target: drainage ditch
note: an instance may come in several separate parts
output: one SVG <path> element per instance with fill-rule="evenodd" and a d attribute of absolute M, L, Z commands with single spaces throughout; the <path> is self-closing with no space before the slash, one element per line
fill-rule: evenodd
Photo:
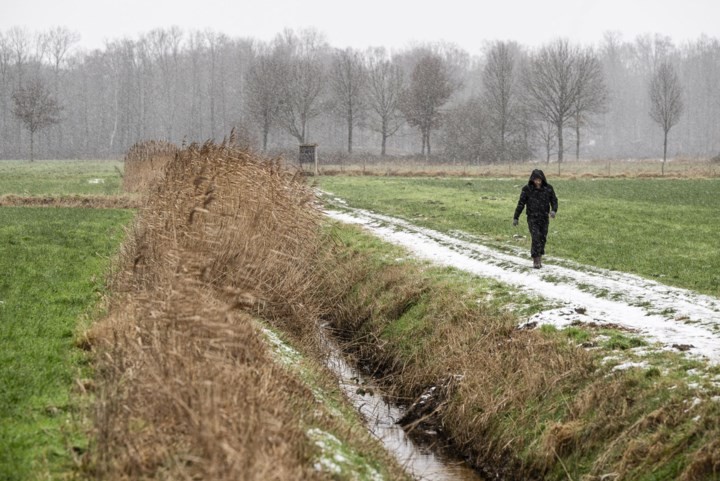
<path fill-rule="evenodd" d="M 431 481 L 483 481 L 482 477 L 462 460 L 445 453 L 438 444 L 437 436 L 430 435 L 414 436 L 406 432 L 398 422 L 404 416 L 404 408 L 386 401 L 381 389 L 369 378 L 347 363 L 338 347 L 324 327 L 321 331 L 322 341 L 327 353 L 326 365 L 336 374 L 343 391 L 364 419 L 368 429 L 415 479 Z"/>

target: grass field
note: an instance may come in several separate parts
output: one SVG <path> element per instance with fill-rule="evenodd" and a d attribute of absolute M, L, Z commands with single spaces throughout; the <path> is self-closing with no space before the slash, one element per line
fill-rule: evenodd
<path fill-rule="evenodd" d="M 400 250 L 349 228 L 341 228 L 335 236 L 342 266 L 357 264 L 359 282 L 342 297 L 328 287 L 318 299 L 332 298 L 337 326 L 354 333 L 368 351 L 376 349 L 378 361 L 394 367 L 405 398 L 418 395 L 422 389 L 453 372 L 467 373 L 445 416 L 463 445 L 509 447 L 527 466 L 548 466 L 549 479 L 581 479 L 594 461 L 601 473 L 611 473 L 619 466 L 634 479 L 677 479 L 684 467 L 695 465 L 702 476 L 717 458 L 718 404 L 707 400 L 718 394 L 710 380 L 689 373 L 702 367 L 673 353 L 659 353 L 652 368 L 614 372 L 599 360 L 609 352 L 624 353 L 639 342 L 632 334 L 605 330 L 598 350 L 586 352 L 576 347 L 592 335 L 583 329 L 515 331 L 516 320 L 506 311 L 511 305 L 515 314 L 540 310 L 539 300 L 525 297 L 503 285 L 446 269 L 427 269 L 413 265 Z M 78 321 L 89 315 L 104 287 L 104 273 L 132 212 L 112 210 L 0 207 L 0 380 L 0 480 L 56 478 L 71 459 L 71 447 L 82 453 L 86 444 L 75 418 L 81 410 L 71 388 L 89 361 L 74 345 Z M 558 219 L 552 223 L 548 254 L 640 274 L 670 283 L 718 295 L 718 264 L 713 211 L 720 180 L 602 179 L 556 180 L 549 176 L 561 199 Z M 352 177 L 321 177 L 320 185 L 354 205 L 404 217 L 415 223 L 446 231 L 458 229 L 482 236 L 496 246 L 528 248 L 524 224 L 515 230 L 510 224 L 522 179 Z M 95 196 L 120 178 L 114 167 L 106 170 L 105 183 L 90 183 L 108 166 L 79 162 L 73 175 L 64 170 L 74 163 L 1 164 L 14 177 L 0 180 L 0 194 L 76 194 L 87 186 Z M 129 438 L 110 444 L 108 452 L 129 447 L 132 460 L 149 431 L 166 436 L 172 447 L 185 432 L 187 424 L 160 424 L 152 430 L 118 411 Z M 193 348 L 203 337 L 190 335 L 182 365 L 188 365 L 192 353 L 218 360 L 213 349 Z M 152 357 L 131 328 L 129 352 Z M 259 440 L 277 443 L 267 435 L 250 438 L 253 460 L 261 453 Z M 703 405 L 687 407 L 697 392 L 687 382 L 702 383 Z M 219 386 L 240 387 L 239 394 L 255 395 L 249 384 L 219 381 Z M 155 358 L 131 375 L 167 366 Z M 202 426 L 228 427 L 237 423 L 211 419 Z M 295 292 L 269 289 L 283 303 Z M 159 382 L 162 386 L 196 387 L 196 382 Z M 258 398 L 258 407 L 277 407 L 283 403 Z M 147 443 L 145 452 L 162 456 L 157 443 Z M 275 424 L 285 440 L 291 422 Z M 156 378 L 150 380 L 146 392 L 157 396 Z M 187 315 L 198 312 L 198 305 L 186 302 Z M 203 442 L 223 440 L 199 431 Z M 185 399 L 175 390 L 168 390 L 169 399 Z M 158 315 L 152 304 L 142 320 Z M 172 321 L 178 312 L 172 303 L 167 318 Z M 147 405 L 137 404 L 138 413 L 147 414 Z M 207 413 L 223 416 L 224 410 L 206 409 Z M 252 337 L 242 332 L 243 349 Z M 116 479 L 133 477 L 121 469 Z M 246 243 L 255 248 L 266 248 L 266 243 Z M 252 262 L 245 265 L 268 267 L 266 262 Z M 266 385 L 276 371 L 261 378 Z M 276 277 L 286 283 L 287 270 Z M 236 365 L 224 373 L 237 375 Z M 698 453 L 692 462 L 685 453 Z M 282 237 L 268 234 L 268 242 Z M 258 412 L 241 405 L 242 412 Z M 228 436 L 232 443 L 244 436 Z M 161 411 L 171 404 L 158 402 Z M 243 245 L 234 239 L 227 246 Z"/>
<path fill-rule="evenodd" d="M 551 222 L 547 251 L 549 256 L 557 256 L 605 268 L 634 273 L 668 284 L 720 296 L 720 259 L 715 218 L 720 179 L 553 179 L 551 175 L 549 179 L 559 198 L 558 218 Z M 346 200 L 351 205 L 405 218 L 417 224 L 444 231 L 459 230 L 486 237 L 498 245 L 519 245 L 529 250 L 529 237 L 523 215 L 519 228 L 513 228 L 511 222 L 521 187 L 527 181 L 518 179 L 369 177 L 336 177 L 319 177 L 320 187 Z M 518 239 L 515 234 L 526 237 Z"/>
<path fill-rule="evenodd" d="M 638 177 L 662 177 L 662 159 L 594 160 L 586 160 L 576 161 L 572 158 L 564 161 L 560 166 L 554 161 L 550 163 L 540 162 L 499 163 L 475 165 L 430 162 L 420 159 L 399 158 L 390 160 L 369 159 L 364 163 L 358 158 L 340 163 L 327 159 L 320 159 L 320 174 L 339 175 L 412 176 L 418 177 L 441 176 L 457 177 L 462 176 L 487 177 L 491 178 L 524 176 L 533 168 L 543 169 L 548 176 L 557 177 L 559 172 L 564 178 L 588 177 L 615 178 Z M 720 175 L 720 162 L 707 159 L 675 158 L 668 160 L 665 166 L 665 178 L 679 178 L 716 177 Z"/>
<path fill-rule="evenodd" d="M 113 210 L 1 207 L 0 212 L 0 346 L 0 480 L 38 479 L 48 477 L 71 461 L 69 446 L 81 451 L 86 443 L 72 420 L 79 409 L 70 391 L 88 361 L 82 351 L 75 347 L 76 326 L 83 315 L 90 314 L 104 290 L 104 277 L 109 261 L 123 234 L 122 226 L 132 218 L 132 211 Z M 2 173 L 3 190 L 13 187 Z"/>
<path fill-rule="evenodd" d="M 29 195 L 59 195 L 72 194 L 95 195 L 110 195 L 119 194 L 122 180 L 120 174 L 123 164 L 118 161 L 53 160 L 51 161 L 36 161 L 31 163 L 27 161 L 0 161 L 0 195 L 6 194 Z"/>

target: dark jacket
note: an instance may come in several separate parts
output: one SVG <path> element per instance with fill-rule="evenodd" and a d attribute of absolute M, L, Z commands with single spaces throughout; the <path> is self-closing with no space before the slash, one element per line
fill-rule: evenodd
<path fill-rule="evenodd" d="M 548 184 L 545 176 L 542 170 L 537 169 L 532 172 L 527 185 L 523 186 L 520 197 L 514 215 L 514 219 L 518 219 L 524 208 L 529 220 L 547 220 L 550 211 L 557 212 L 558 206 L 558 201 L 552 185 Z M 540 189 L 537 189 L 534 184 L 535 177 L 543 180 Z"/>

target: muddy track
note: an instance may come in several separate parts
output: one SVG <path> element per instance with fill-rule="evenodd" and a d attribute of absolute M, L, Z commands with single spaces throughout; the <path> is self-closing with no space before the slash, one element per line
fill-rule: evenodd
<path fill-rule="evenodd" d="M 682 351 L 688 355 L 705 359 L 712 364 L 720 364 L 720 299 L 665 285 L 630 274 L 596 268 L 557 258 L 547 257 L 545 266 L 539 270 L 532 269 L 532 262 L 522 250 L 504 247 L 502 251 L 483 239 L 460 232 L 447 234 L 414 225 L 404 220 L 342 205 L 342 210 L 327 210 L 327 216 L 345 223 L 360 225 L 385 240 L 405 247 L 417 257 L 506 283 L 529 294 L 540 296 L 557 307 L 537 314 L 526 320 L 525 327 L 533 327 L 544 324 L 553 324 L 560 327 L 576 324 L 614 325 L 633 331 L 661 349 Z"/>

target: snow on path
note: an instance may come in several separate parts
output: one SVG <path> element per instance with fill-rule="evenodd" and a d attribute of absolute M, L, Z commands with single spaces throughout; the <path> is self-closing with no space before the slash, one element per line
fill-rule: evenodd
<path fill-rule="evenodd" d="M 720 364 L 720 299 L 665 285 L 628 274 L 581 265 L 567 260 L 547 258 L 551 263 L 538 270 L 533 269 L 528 253 L 508 254 L 481 244 L 479 239 L 462 233 L 450 235 L 414 225 L 404 220 L 359 209 L 344 206 L 349 212 L 329 210 L 325 213 L 331 218 L 346 223 L 361 225 L 383 239 L 405 247 L 417 257 L 513 285 L 524 291 L 564 305 L 564 307 L 540 312 L 527 321 L 564 327 L 574 322 L 614 323 L 636 331 L 650 342 L 658 342 L 668 349 L 681 349 L 692 355 L 703 357 L 713 364 Z"/>

